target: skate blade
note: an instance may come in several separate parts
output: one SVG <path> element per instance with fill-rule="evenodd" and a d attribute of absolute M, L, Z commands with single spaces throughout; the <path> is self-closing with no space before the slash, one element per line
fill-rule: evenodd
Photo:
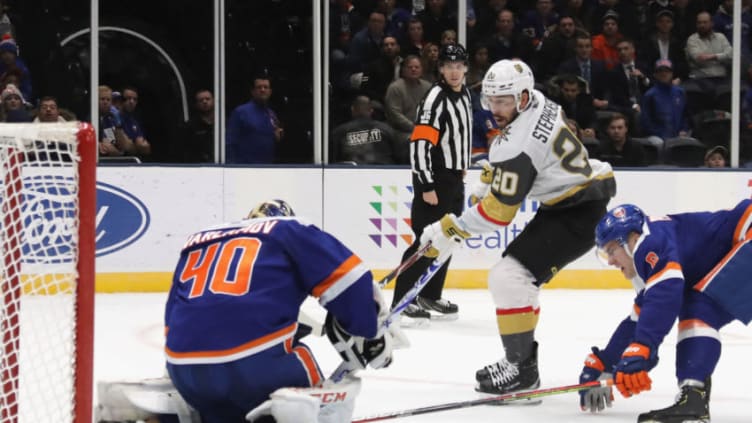
<path fill-rule="evenodd" d="M 401 316 L 399 323 L 400 328 L 415 329 L 426 328 L 430 327 L 430 320 L 423 318 L 413 318 L 405 316 Z"/>
<path fill-rule="evenodd" d="M 515 400 L 507 400 L 490 402 L 486 405 L 497 406 L 535 406 L 543 404 L 541 399 L 517 399 Z"/>
<path fill-rule="evenodd" d="M 430 320 L 441 321 L 456 321 L 458 318 L 458 313 L 444 314 L 436 312 L 430 311 L 428 312 L 431 314 L 430 319 Z"/>
<path fill-rule="evenodd" d="M 538 398 L 523 398 L 521 399 L 513 399 L 494 401 L 490 401 L 486 403 L 486 405 L 495 406 L 534 406 L 542 404 L 542 399 Z M 477 385 L 475 389 L 481 398 L 486 398 L 499 396 L 504 394 L 495 394 L 479 391 Z"/>

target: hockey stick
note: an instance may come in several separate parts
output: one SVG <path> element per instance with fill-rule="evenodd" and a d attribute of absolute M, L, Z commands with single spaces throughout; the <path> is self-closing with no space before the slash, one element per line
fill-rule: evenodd
<path fill-rule="evenodd" d="M 415 263 L 427 252 L 431 245 L 430 242 L 425 245 L 421 246 L 418 250 L 406 259 L 388 274 L 378 281 L 378 286 L 381 288 L 385 287 L 389 282 Z M 299 312 L 298 321 L 299 325 L 310 328 L 310 334 L 321 337 L 325 335 L 323 322 L 320 322 L 302 310 Z"/>
<path fill-rule="evenodd" d="M 406 269 L 411 266 L 416 262 L 427 252 L 431 245 L 430 242 L 420 247 L 416 252 L 415 252 L 401 263 L 393 270 L 388 274 L 381 279 L 378 283 L 379 286 L 382 287 L 386 286 L 391 280 L 398 276 Z"/>
<path fill-rule="evenodd" d="M 578 391 L 585 389 L 601 387 L 609 387 L 613 385 L 613 379 L 598 380 L 580 384 L 562 386 L 550 388 L 519 392 L 478 399 L 441 404 L 387 413 L 353 420 L 352 423 L 361 423 L 385 420 L 456 409 L 466 408 L 481 405 L 525 399 L 535 398 L 560 394 Z"/>
<path fill-rule="evenodd" d="M 432 261 L 430 265 L 424 271 L 410 290 L 407 291 L 396 305 L 391 310 L 389 315 L 385 320 L 383 324 L 387 328 L 399 314 L 411 303 L 415 300 L 421 291 L 449 258 L 451 254 L 446 254 L 442 257 L 438 257 Z M 430 248 L 430 243 L 425 246 Z"/>
<path fill-rule="evenodd" d="M 444 256 L 434 259 L 427 269 L 423 272 L 411 289 L 407 291 L 397 304 L 391 309 L 389 314 L 381 324 L 385 329 L 389 327 L 397 316 L 417 297 L 420 292 L 451 255 L 446 253 Z M 331 375 L 329 379 L 338 382 L 345 376 L 352 371 L 357 369 L 352 367 L 352 364 L 344 360 Z M 430 248 L 430 242 L 418 251 Z"/>

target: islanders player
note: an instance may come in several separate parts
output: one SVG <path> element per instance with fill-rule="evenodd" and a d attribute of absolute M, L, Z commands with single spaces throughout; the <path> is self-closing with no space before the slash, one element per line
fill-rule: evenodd
<path fill-rule="evenodd" d="M 372 275 L 357 256 L 331 235 L 295 217 L 290 206 L 282 200 L 263 202 L 251 212 L 248 219 L 205 229 L 190 236 L 181 251 L 166 306 L 165 317 L 167 371 L 173 384 L 186 401 L 200 413 L 203 423 L 222 422 L 245 422 L 247 413 L 259 404 L 251 418 L 272 414 L 278 423 L 301 421 L 324 422 L 349 422 L 359 386 L 357 378 L 347 378 L 335 386 L 323 383 L 322 372 L 309 348 L 295 337 L 299 310 L 307 296 L 312 295 L 328 310 L 327 330 L 331 339 L 345 340 L 334 346 L 355 368 L 387 366 L 391 360 L 391 334 L 383 329 L 382 320 L 388 313 L 378 288 L 374 288 Z M 338 399 L 320 410 L 316 397 Z M 292 390 L 287 387 L 312 388 Z M 273 394 L 271 402 L 264 402 Z"/>
<path fill-rule="evenodd" d="M 730 210 L 676 214 L 664 216 L 647 216 L 637 206 L 626 204 L 610 210 L 596 227 L 596 243 L 601 255 L 609 264 L 618 268 L 631 281 L 637 293 L 632 313 L 620 323 L 604 350 L 593 347 L 580 377 L 583 382 L 614 375 L 615 385 L 623 396 L 628 397 L 652 388 L 648 372 L 658 363 L 658 348 L 678 317 L 678 338 L 676 356 L 676 371 L 680 392 L 676 403 L 666 408 L 641 414 L 637 422 L 670 423 L 709 422 L 710 378 L 720 357 L 721 347 L 719 329 L 736 319 L 748 324 L 752 318 L 752 284 L 748 278 L 752 273 L 752 200 L 743 200 Z M 611 403 L 609 387 L 580 392 L 582 408 L 598 412 Z"/>
<path fill-rule="evenodd" d="M 484 166 L 480 183 L 473 189 L 471 198 L 478 198 L 479 202 L 458 217 L 450 213 L 424 229 L 421 244 L 431 241 L 436 250 L 431 254 L 448 254 L 460 242 L 472 235 L 498 230 L 513 220 L 525 197 L 542 202 L 535 216 L 508 246 L 500 259 L 489 271 L 488 282 L 496 310 L 496 318 L 504 352 L 501 360 L 486 366 L 476 372 L 477 390 L 484 393 L 500 394 L 539 387 L 540 383 L 537 360 L 537 343 L 534 335 L 540 313 L 539 298 L 540 286 L 546 283 L 561 269 L 594 247 L 594 227 L 607 210 L 607 204 L 615 193 L 616 184 L 610 165 L 588 157 L 587 151 L 565 123 L 561 107 L 534 88 L 534 76 L 528 65 L 519 60 L 501 60 L 491 65 L 482 82 L 482 104 L 492 115 L 501 132 L 490 145 L 488 165 Z"/>

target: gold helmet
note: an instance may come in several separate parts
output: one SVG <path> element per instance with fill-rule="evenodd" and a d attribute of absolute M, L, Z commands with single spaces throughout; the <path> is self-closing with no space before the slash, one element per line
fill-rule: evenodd
<path fill-rule="evenodd" d="M 283 200 L 277 199 L 265 201 L 256 206 L 247 216 L 248 219 L 264 217 L 283 216 L 293 216 L 295 215 L 290 205 Z"/>

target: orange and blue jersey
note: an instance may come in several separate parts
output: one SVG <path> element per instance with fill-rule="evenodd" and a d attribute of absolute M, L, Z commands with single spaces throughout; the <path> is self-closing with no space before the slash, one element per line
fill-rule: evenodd
<path fill-rule="evenodd" d="M 355 254 L 329 234 L 294 217 L 283 217 L 246 220 L 204 230 L 191 235 L 183 247 L 174 274 L 165 312 L 166 345 L 165 350 L 168 364 L 179 365 L 225 363 L 245 358 L 279 346 L 289 351 L 297 326 L 297 318 L 301 304 L 310 294 L 319 299 L 320 304 L 335 316 L 344 329 L 353 335 L 370 338 L 376 335 L 378 306 L 373 299 L 372 274 Z"/>
<path fill-rule="evenodd" d="M 686 290 L 701 291 L 702 283 L 706 278 L 728 254 L 752 236 L 752 200 L 744 200 L 732 209 L 713 212 L 694 212 L 648 218 L 643 226 L 643 233 L 636 244 L 633 256 L 636 270 L 639 277 L 634 283 L 638 293 L 635 303 L 635 314 L 639 313 L 634 334 L 634 341 L 657 348 L 672 327 L 682 308 Z M 726 309 L 730 313 L 734 314 L 733 310 Z"/>
<path fill-rule="evenodd" d="M 642 228 L 643 232 L 635 246 L 633 255 L 637 276 L 632 281 L 637 293 L 630 315 L 623 320 L 613 333 L 607 345 L 599 354 L 608 371 L 618 362 L 626 347 L 633 341 L 653 348 L 658 348 L 678 317 L 679 340 L 677 347 L 677 376 L 680 381 L 689 378 L 700 380 L 711 374 L 720 354 L 720 339 L 716 331 L 736 318 L 743 321 L 750 312 L 748 305 L 752 299 L 752 284 L 746 283 L 752 262 L 752 200 L 744 200 L 730 210 L 677 214 L 648 218 Z"/>

